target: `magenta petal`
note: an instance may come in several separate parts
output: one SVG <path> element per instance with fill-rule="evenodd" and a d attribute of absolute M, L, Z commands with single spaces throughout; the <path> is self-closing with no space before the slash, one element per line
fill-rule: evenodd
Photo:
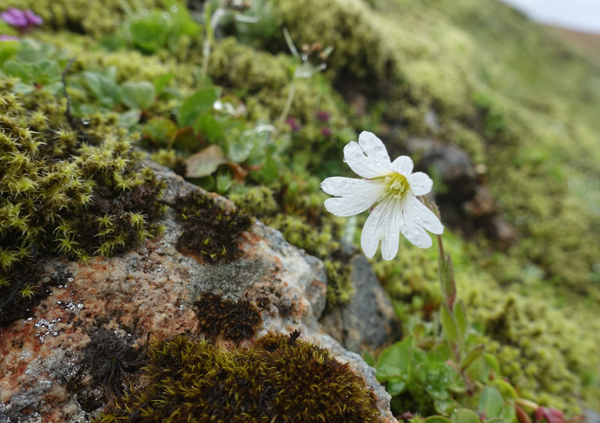
<path fill-rule="evenodd" d="M 42 25 L 44 21 L 43 20 L 43 19 L 32 11 L 28 10 L 24 12 L 24 13 L 29 24 L 32 25 Z"/>

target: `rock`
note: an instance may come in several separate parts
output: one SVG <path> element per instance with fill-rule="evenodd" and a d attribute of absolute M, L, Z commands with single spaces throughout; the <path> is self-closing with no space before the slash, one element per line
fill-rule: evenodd
<path fill-rule="evenodd" d="M 584 420 L 587 423 L 600 423 L 600 414 L 593 410 L 588 408 L 584 408 L 583 412 Z"/>
<path fill-rule="evenodd" d="M 269 331 L 286 334 L 299 329 L 302 339 L 330 349 L 340 362 L 347 362 L 365 381 L 374 394 L 382 414 L 381 422 L 396 422 L 389 409 L 389 396 L 374 378 L 374 371 L 358 355 L 347 350 L 323 331 L 317 320 L 325 308 L 326 280 L 323 263 L 287 243 L 280 233 L 258 221 L 238 239 L 238 247 L 243 253 L 231 263 L 209 264 L 192 255 L 185 256 L 175 246 L 182 229 L 170 207 L 161 223 L 166 226 L 163 235 L 117 257 L 91 259 L 87 264 L 50 257 L 41 263 L 44 275 L 43 284 L 49 295 L 32 308 L 28 318 L 15 321 L 0 329 L 0 423 L 54 422 L 71 423 L 89 421 L 102 408 L 104 397 L 103 384 L 92 380 L 94 372 L 103 371 L 86 366 L 90 348 L 107 342 L 111 349 L 119 348 L 127 358 L 121 367 L 124 374 L 138 369 L 141 352 L 151 336 L 172 336 L 178 333 L 197 334 L 198 320 L 193 305 L 199 294 L 208 291 L 233 299 L 246 298 L 253 303 L 269 303 L 262 310 L 263 328 L 260 337 Z M 197 188 L 171 172 L 152 164 L 159 176 L 169 184 L 163 199 L 169 206 Z M 233 207 L 226 199 L 217 198 L 223 205 Z M 105 378 L 116 377 L 109 373 Z"/>
<path fill-rule="evenodd" d="M 507 248 L 516 243 L 516 231 L 500 215 L 494 197 L 485 184 L 484 169 L 474 167 L 467 153 L 459 147 L 443 144 L 433 139 L 412 137 L 406 144 L 410 154 L 417 153 L 423 157 L 418 164 L 418 169 L 426 172 L 433 166 L 443 184 L 445 190 L 436 195 L 436 200 L 443 211 L 444 222 L 455 227 L 460 227 L 465 235 L 471 235 L 478 230 L 483 229 L 488 237 L 498 242 L 499 246 Z"/>
<path fill-rule="evenodd" d="M 338 341 L 348 350 L 359 353 L 366 350 L 373 352 L 400 338 L 401 334 L 400 324 L 396 316 L 391 304 L 366 258 L 361 252 L 351 258 L 350 262 L 353 269 L 350 277 L 355 290 L 355 294 L 350 304 L 344 307 L 337 307 L 323 315 L 319 321 L 325 331 Z"/>

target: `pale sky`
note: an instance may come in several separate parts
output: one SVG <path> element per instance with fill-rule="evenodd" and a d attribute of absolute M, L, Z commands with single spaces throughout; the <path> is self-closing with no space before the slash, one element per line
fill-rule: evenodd
<path fill-rule="evenodd" d="M 506 3 L 510 4 L 519 9 L 534 20 L 543 23 L 553 24 L 577 30 L 600 33 L 600 0 L 501 0 Z"/>

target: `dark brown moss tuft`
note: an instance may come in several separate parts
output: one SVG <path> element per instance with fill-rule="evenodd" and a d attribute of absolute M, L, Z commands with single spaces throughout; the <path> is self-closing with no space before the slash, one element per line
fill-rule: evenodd
<path fill-rule="evenodd" d="M 91 341 L 84 347 L 82 364 L 79 371 L 73 380 L 69 381 L 68 386 L 71 391 L 77 393 L 78 400 L 84 409 L 92 411 L 101 407 L 103 403 L 116 397 L 122 395 L 128 377 L 137 372 L 146 360 L 143 350 L 134 348 L 131 343 L 114 332 L 105 328 L 100 328 L 90 335 Z M 94 392 L 99 386 L 103 393 L 99 395 Z M 89 378 L 90 382 L 82 383 Z"/>
<path fill-rule="evenodd" d="M 220 296 L 212 293 L 204 293 L 201 297 L 195 304 L 198 310 L 197 314 L 200 324 L 200 329 L 202 333 L 211 339 L 215 339 L 219 336 L 227 340 L 238 342 L 254 337 L 257 331 L 262 325 L 262 320 L 258 310 L 246 299 L 242 299 L 237 302 L 228 299 L 224 299 Z"/>
<path fill-rule="evenodd" d="M 42 287 L 40 280 L 41 271 L 36 261 L 30 258 L 17 262 L 10 270 L 11 283 L 0 283 L 0 327 L 6 325 L 15 320 L 27 317 L 35 304 L 48 295 L 49 291 Z"/>
<path fill-rule="evenodd" d="M 239 253 L 236 243 L 237 237 L 243 232 L 249 230 L 253 220 L 250 215 L 238 209 L 231 210 L 220 204 L 209 196 L 197 192 L 193 192 L 179 201 L 175 208 L 179 212 L 179 216 L 183 226 L 183 233 L 178 240 L 177 248 L 181 250 L 190 250 L 201 255 L 206 259 L 212 262 L 229 262 L 235 259 Z"/>
<path fill-rule="evenodd" d="M 370 423 L 380 421 L 374 396 L 350 367 L 335 360 L 328 351 L 297 339 L 292 343 L 289 336 L 269 334 L 248 347 L 227 350 L 203 339 L 197 342 L 182 334 L 169 341 L 153 339 L 149 348 L 150 363 L 144 370 L 148 385 L 136 390 L 109 405 L 95 423 L 120 422 L 139 423 L 160 422 L 167 423 L 192 422 L 231 423 L 256 423 L 285 422 Z"/>

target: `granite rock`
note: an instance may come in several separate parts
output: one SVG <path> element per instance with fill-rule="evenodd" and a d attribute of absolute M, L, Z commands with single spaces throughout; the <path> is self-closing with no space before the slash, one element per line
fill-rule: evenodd
<path fill-rule="evenodd" d="M 27 318 L 15 321 L 0 330 L 0 423 L 20 423 L 49 422 L 72 423 L 89 421 L 102 407 L 103 389 L 92 381 L 91 370 L 85 363 L 89 346 L 99 342 L 98 333 L 109 334 L 114 344 L 125 350 L 141 351 L 151 336 L 171 336 L 178 333 L 197 333 L 198 323 L 193 304 L 199 294 L 209 291 L 233 299 L 246 298 L 255 304 L 267 298 L 269 306 L 260 311 L 264 326 L 258 337 L 269 331 L 286 334 L 299 329 L 302 339 L 330 349 L 340 362 L 348 362 L 373 391 L 382 414 L 381 422 L 397 422 L 389 410 L 389 396 L 374 377 L 374 370 L 356 354 L 347 350 L 323 331 L 318 321 L 325 308 L 326 279 L 323 262 L 288 244 L 280 233 L 258 221 L 238 238 L 239 258 L 230 263 L 213 264 L 204 262 L 196 256 L 182 254 L 175 246 L 182 229 L 170 207 L 161 223 L 165 226 L 164 234 L 118 257 L 108 258 L 95 257 L 87 263 L 56 259 L 47 259 L 39 264 L 43 270 L 43 287 L 49 294 L 31 309 Z M 164 201 L 169 205 L 197 188 L 173 173 L 150 163 L 167 185 Z M 226 206 L 233 207 L 226 199 L 216 198 Z M 127 364 L 134 367 L 135 357 Z"/>

